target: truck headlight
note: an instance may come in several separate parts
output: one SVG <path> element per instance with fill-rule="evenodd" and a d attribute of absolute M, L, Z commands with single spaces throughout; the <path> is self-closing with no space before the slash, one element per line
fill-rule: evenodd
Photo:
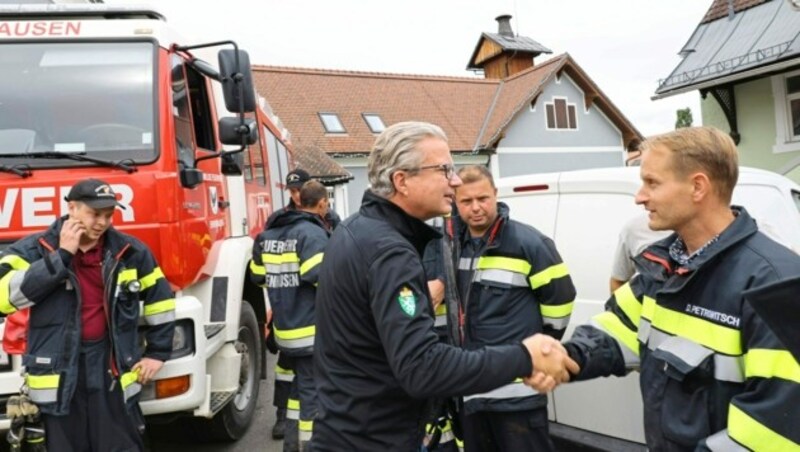
<path fill-rule="evenodd" d="M 176 322 L 174 331 L 172 352 L 169 359 L 175 359 L 190 355 L 195 352 L 194 335 L 194 326 L 192 321 L 188 319 L 183 319 Z"/>

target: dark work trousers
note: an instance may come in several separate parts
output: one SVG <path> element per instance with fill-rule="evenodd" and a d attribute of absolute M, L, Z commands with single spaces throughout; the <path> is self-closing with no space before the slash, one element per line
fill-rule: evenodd
<path fill-rule="evenodd" d="M 298 397 L 300 405 L 298 433 L 300 446 L 302 451 L 308 451 L 313 429 L 313 422 L 317 413 L 317 393 L 314 378 L 314 371 L 313 358 L 310 354 L 310 356 L 294 357 L 295 378 L 292 385 L 292 395 L 290 398 Z"/>
<path fill-rule="evenodd" d="M 140 451 L 144 450 L 143 440 L 139 427 L 144 427 L 143 418 L 137 405 L 134 413 L 127 411 L 119 382 L 115 383 L 112 391 L 112 378 L 108 370 L 110 347 L 110 341 L 104 340 L 82 343 L 79 360 L 78 379 L 75 392 L 71 401 L 68 414 L 63 416 L 44 415 L 46 433 L 47 451 L 52 452 L 105 452 Z"/>
<path fill-rule="evenodd" d="M 503 412 L 480 412 L 462 416 L 465 452 L 500 452 L 504 451 L 525 452 L 536 452 L 556 451 L 550 438 L 549 433 L 546 407 L 527 411 Z"/>
<path fill-rule="evenodd" d="M 273 406 L 279 409 L 286 409 L 292 382 L 294 378 L 294 373 L 292 360 L 283 353 L 279 352 L 277 362 L 275 368 L 275 380 L 273 398 Z"/>

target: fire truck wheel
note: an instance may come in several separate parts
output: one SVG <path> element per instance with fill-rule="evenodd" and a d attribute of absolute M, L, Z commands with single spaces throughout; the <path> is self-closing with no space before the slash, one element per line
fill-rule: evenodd
<path fill-rule="evenodd" d="M 210 435 L 213 439 L 233 441 L 242 437 L 249 427 L 253 418 L 258 400 L 260 381 L 261 360 L 263 355 L 261 348 L 263 342 L 254 310 L 249 303 L 243 300 L 241 308 L 238 338 L 236 345 L 237 351 L 242 354 L 240 373 L 240 389 L 220 412 L 216 414 L 211 423 Z"/>

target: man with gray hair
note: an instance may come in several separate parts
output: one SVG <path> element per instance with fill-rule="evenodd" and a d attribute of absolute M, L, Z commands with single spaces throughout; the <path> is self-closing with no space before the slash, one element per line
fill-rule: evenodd
<path fill-rule="evenodd" d="M 424 398 L 486 392 L 521 378 L 538 386 L 551 387 L 568 379 L 568 372 L 576 373 L 576 367 L 555 339 L 538 334 L 518 343 L 464 350 L 440 342 L 434 330 L 434 320 L 420 255 L 428 242 L 439 234 L 423 221 L 451 212 L 455 189 L 461 182 L 455 171 L 445 134 L 438 126 L 420 122 L 403 122 L 387 128 L 377 139 L 368 161 L 368 176 L 372 188 L 365 193 L 360 211 L 343 222 L 330 239 L 320 271 L 316 310 L 317 318 L 314 357 L 318 394 L 318 415 L 314 423 L 313 450 L 419 450 L 423 431 Z"/>

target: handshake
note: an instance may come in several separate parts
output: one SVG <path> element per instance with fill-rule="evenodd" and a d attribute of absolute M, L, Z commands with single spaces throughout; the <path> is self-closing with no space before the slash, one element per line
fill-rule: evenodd
<path fill-rule="evenodd" d="M 524 379 L 525 384 L 542 393 L 549 392 L 560 384 L 570 380 L 570 374 L 577 374 L 580 370 L 579 365 L 569 357 L 567 351 L 559 341 L 549 336 L 541 334 L 536 334 L 525 339 L 522 343 L 528 350 L 533 362 L 533 374 Z"/>

